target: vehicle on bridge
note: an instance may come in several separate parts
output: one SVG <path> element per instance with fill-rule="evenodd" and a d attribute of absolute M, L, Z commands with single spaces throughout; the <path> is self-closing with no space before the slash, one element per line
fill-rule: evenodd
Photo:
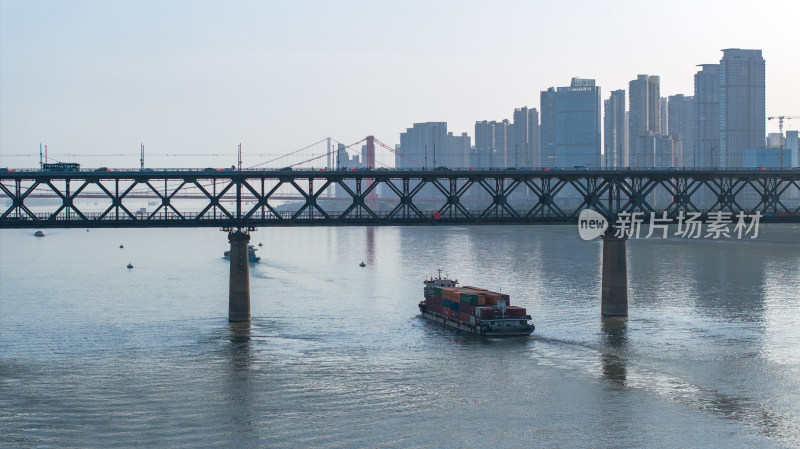
<path fill-rule="evenodd" d="M 56 163 L 43 163 L 41 167 L 42 167 L 42 171 L 80 171 L 80 164 L 76 163 L 70 163 L 58 162 Z"/>
<path fill-rule="evenodd" d="M 441 277 L 441 270 L 439 270 L 439 277 L 424 280 L 424 299 L 418 306 L 424 318 L 461 330 L 479 335 L 496 336 L 521 336 L 530 335 L 536 327 L 531 323 L 532 317 L 526 313 L 525 308 L 510 305 L 510 296 L 471 286 L 459 287 L 458 282 Z"/>

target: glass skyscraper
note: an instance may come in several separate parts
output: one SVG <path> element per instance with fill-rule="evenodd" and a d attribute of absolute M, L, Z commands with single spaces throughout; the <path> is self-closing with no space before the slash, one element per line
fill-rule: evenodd
<path fill-rule="evenodd" d="M 743 167 L 742 150 L 764 148 L 766 131 L 765 94 L 765 61 L 760 50 L 724 49 L 720 65 L 720 166 L 730 168 Z"/>
<path fill-rule="evenodd" d="M 693 150 L 697 152 L 692 157 L 693 164 L 698 168 L 704 168 L 719 167 L 720 127 L 720 102 L 719 98 L 720 90 L 720 66 L 716 64 L 701 64 L 701 70 L 694 75 L 694 95 L 696 111 L 696 125 L 695 144 Z"/>
<path fill-rule="evenodd" d="M 625 127 L 625 90 L 616 90 L 611 92 L 611 97 L 604 102 L 604 147 L 605 155 L 604 166 L 608 168 L 619 168 L 627 166 L 627 135 Z"/>
<path fill-rule="evenodd" d="M 570 87 L 551 88 L 541 92 L 541 150 L 543 166 L 568 167 L 578 166 L 601 167 L 601 91 L 593 79 L 573 78 Z"/>

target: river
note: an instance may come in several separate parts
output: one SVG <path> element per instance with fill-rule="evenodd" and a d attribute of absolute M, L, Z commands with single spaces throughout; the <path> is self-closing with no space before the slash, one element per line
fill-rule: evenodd
<path fill-rule="evenodd" d="M 45 229 L 46 237 L 33 237 L 33 230 L 0 230 L 0 447 L 139 447 L 496 448 L 561 447 L 633 448 L 716 447 L 798 447 L 800 436 L 800 225 L 763 225 L 758 239 L 641 239 L 628 241 L 629 318 L 602 320 L 600 313 L 601 241 L 581 241 L 574 226 L 539 226 L 264 228 L 251 233 L 262 261 L 251 265 L 252 323 L 229 324 L 227 320 L 228 263 L 221 255 L 228 248 L 226 235 L 216 229 Z M 459 333 L 422 319 L 417 308 L 425 279 L 439 270 L 463 283 L 509 293 L 512 304 L 526 307 L 537 328 L 531 337 L 488 338 Z"/>

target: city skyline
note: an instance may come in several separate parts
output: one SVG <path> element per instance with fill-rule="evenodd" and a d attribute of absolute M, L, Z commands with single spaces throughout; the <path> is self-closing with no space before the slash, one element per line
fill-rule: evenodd
<path fill-rule="evenodd" d="M 594 79 L 605 93 L 627 88 L 628 81 L 643 73 L 660 76 L 661 96 L 693 95 L 697 65 L 718 63 L 722 48 L 762 48 L 766 65 L 766 115 L 800 115 L 800 92 L 793 81 L 800 72 L 791 26 L 800 6 L 790 2 L 776 2 L 767 9 L 740 2 L 723 9 L 711 4 L 680 2 L 665 8 L 643 7 L 658 12 L 647 26 L 631 21 L 611 30 L 599 27 L 605 17 L 631 18 L 624 10 L 634 3 L 546 5 L 470 3 L 467 8 L 452 2 L 375 5 L 355 1 L 337 6 L 313 2 L 298 4 L 235 2 L 228 8 L 214 2 L 133 3 L 71 2 L 3 2 L 0 7 L 0 166 L 36 166 L 39 143 L 49 144 L 51 152 L 99 155 L 86 158 L 83 164 L 137 166 L 140 141 L 150 154 L 183 154 L 182 159 L 164 159 L 173 166 L 192 165 L 192 153 L 217 154 L 229 162 L 241 141 L 244 154 L 284 154 L 330 135 L 348 145 L 370 134 L 390 145 L 397 144 L 403 130 L 417 122 L 447 122 L 449 132 L 473 135 L 475 121 L 511 119 L 515 107 L 539 108 L 539 93 L 575 77 Z M 658 28 L 669 23 L 675 32 L 656 33 L 646 46 L 631 38 L 633 32 Z M 569 19 L 576 29 L 586 30 L 585 36 L 563 36 L 557 22 Z M 245 164 L 261 162 L 269 157 L 246 156 Z M 798 129 L 800 120 L 785 122 L 785 130 Z M 767 121 L 766 132 L 777 132 L 777 121 Z M 747 17 L 755 26 L 739 27 Z M 502 13 L 514 7 L 514 15 Z"/>

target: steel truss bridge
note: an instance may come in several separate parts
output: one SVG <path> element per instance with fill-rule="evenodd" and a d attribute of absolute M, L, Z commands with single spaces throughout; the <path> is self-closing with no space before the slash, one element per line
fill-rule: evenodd
<path fill-rule="evenodd" d="M 369 170 L 347 171 L 169 169 L 125 171 L 0 171 L 0 228 L 201 227 L 244 228 L 284 226 L 483 224 L 532 224 L 576 222 L 580 212 L 589 207 L 613 222 L 622 213 L 665 214 L 674 219 L 681 213 L 696 213 L 703 222 L 714 212 L 762 214 L 761 222 L 800 222 L 800 170 L 686 170 L 682 169 L 616 170 L 573 169 L 569 170 Z"/>

